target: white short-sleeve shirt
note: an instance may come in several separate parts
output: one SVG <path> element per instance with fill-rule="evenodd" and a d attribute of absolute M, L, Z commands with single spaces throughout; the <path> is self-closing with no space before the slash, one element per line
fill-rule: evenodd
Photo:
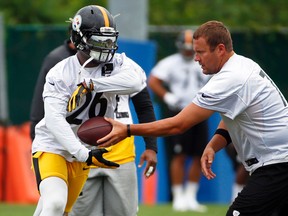
<path fill-rule="evenodd" d="M 209 82 L 200 90 L 193 102 L 201 107 L 219 112 L 227 127 L 238 154 L 241 160 L 248 171 L 253 171 L 257 168 L 264 165 L 288 161 L 288 109 L 286 100 L 275 84 L 261 68 L 258 64 L 248 58 L 235 54 L 225 63 L 221 70 L 211 78 Z M 245 161 L 255 158 L 260 162 L 249 166 Z"/>

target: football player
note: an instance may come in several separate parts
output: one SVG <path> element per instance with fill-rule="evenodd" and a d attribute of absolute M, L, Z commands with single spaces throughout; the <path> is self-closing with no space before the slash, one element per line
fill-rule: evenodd
<path fill-rule="evenodd" d="M 277 215 L 287 215 L 287 211 L 283 209 L 287 208 L 288 192 L 288 109 L 287 102 L 282 93 L 271 79 L 257 63 L 246 57 L 234 53 L 230 32 L 220 21 L 208 21 L 200 26 L 193 34 L 193 47 L 195 51 L 195 60 L 199 62 L 204 74 L 215 74 L 198 93 L 191 103 L 187 106 L 176 116 L 151 123 L 127 125 L 108 119 L 113 125 L 112 133 L 97 141 L 104 146 L 117 143 L 128 135 L 155 136 L 171 135 L 181 133 L 210 117 L 213 113 L 218 112 L 222 118 L 214 135 L 203 152 L 201 159 L 202 173 L 210 180 L 217 176 L 212 170 L 212 164 L 216 153 L 232 141 L 239 157 L 246 170 L 250 173 L 247 184 L 238 195 L 227 211 L 227 216 L 243 215 L 264 216 L 270 216 L 275 210 L 279 210 Z"/>
<path fill-rule="evenodd" d="M 91 149 L 77 138 L 76 133 L 81 123 L 94 116 L 105 116 L 113 118 L 117 103 L 117 95 L 132 94 L 142 91 L 145 87 L 145 74 L 142 68 L 124 54 L 116 54 L 118 32 L 115 27 L 114 17 L 104 8 L 96 5 L 80 8 L 72 20 L 72 32 L 71 39 L 77 50 L 77 54 L 63 60 L 54 66 L 47 74 L 43 93 L 45 116 L 35 127 L 35 137 L 32 144 L 33 166 L 37 180 L 40 197 L 37 208 L 34 215 L 49 215 L 54 216 L 66 214 L 71 211 L 72 206 L 78 197 L 87 178 L 91 165 L 108 168 L 118 168 L 119 164 L 105 159 L 103 155 L 112 149 Z"/>

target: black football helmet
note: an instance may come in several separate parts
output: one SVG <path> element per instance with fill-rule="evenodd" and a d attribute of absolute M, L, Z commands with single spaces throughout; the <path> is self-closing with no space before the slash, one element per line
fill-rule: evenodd
<path fill-rule="evenodd" d="M 116 27 L 113 16 L 104 8 L 100 6 L 94 5 L 90 5 L 82 8 L 77 12 L 72 20 L 72 27 L 71 40 L 74 44 L 77 49 L 83 51 L 87 54 L 92 57 L 99 62 L 106 62 L 110 61 L 113 57 L 115 53 L 118 48 L 117 44 L 118 32 L 116 29 Z"/>
<path fill-rule="evenodd" d="M 193 38 L 193 31 L 189 29 L 187 29 L 182 31 L 181 31 L 178 36 L 175 44 L 178 50 L 184 57 L 185 58 L 189 60 L 190 59 L 194 57 L 193 42 L 192 44 Z"/>

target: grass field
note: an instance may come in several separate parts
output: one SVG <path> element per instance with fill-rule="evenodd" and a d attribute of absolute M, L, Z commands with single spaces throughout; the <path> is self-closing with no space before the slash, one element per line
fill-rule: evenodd
<path fill-rule="evenodd" d="M 159 205 L 150 206 L 140 205 L 139 207 L 139 211 L 138 216 L 161 216 L 159 215 L 166 216 L 224 216 L 228 207 L 227 205 L 210 204 L 206 206 L 208 206 L 208 210 L 206 213 L 186 212 L 181 213 L 173 211 L 170 204 L 163 204 Z M 14 205 L 10 204 L 0 203 L 0 216 L 32 216 L 35 208 L 35 205 Z"/>

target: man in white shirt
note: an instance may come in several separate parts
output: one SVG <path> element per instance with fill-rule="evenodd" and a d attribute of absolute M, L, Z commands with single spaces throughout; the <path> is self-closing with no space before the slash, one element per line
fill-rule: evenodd
<path fill-rule="evenodd" d="M 144 124 L 123 125 L 110 119 L 113 124 L 112 132 L 98 141 L 103 146 L 114 144 L 127 136 L 127 134 L 146 136 L 166 136 L 180 133 L 210 117 L 213 113 L 218 112 L 222 118 L 214 135 L 204 150 L 201 160 L 203 174 L 210 180 L 217 176 L 212 170 L 212 164 L 216 153 L 232 141 L 241 161 L 250 175 L 249 179 L 246 185 L 229 208 L 226 215 L 231 216 L 239 215 L 270 216 L 274 211 L 278 211 L 278 215 L 288 215 L 283 209 L 287 206 L 288 194 L 288 113 L 287 102 L 275 84 L 257 63 L 250 59 L 236 54 L 233 50 L 232 40 L 229 30 L 219 21 L 209 21 L 200 26 L 193 34 L 193 47 L 195 51 L 195 60 L 199 62 L 204 74 L 215 74 L 199 92 L 193 101 L 176 116 L 150 123 Z"/>

